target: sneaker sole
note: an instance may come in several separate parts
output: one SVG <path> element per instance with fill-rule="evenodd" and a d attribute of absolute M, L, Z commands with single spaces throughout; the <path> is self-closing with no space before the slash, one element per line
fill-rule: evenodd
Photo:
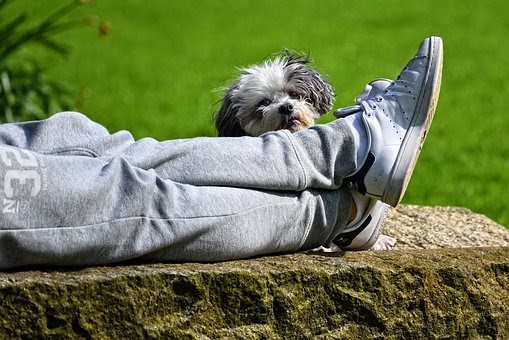
<path fill-rule="evenodd" d="M 429 54 L 428 71 L 423 81 L 423 90 L 417 100 L 416 111 L 407 133 L 403 140 L 401 149 L 391 172 L 390 178 L 386 186 L 382 196 L 382 201 L 394 207 L 398 205 L 404 195 L 418 158 L 434 115 L 439 97 L 441 80 L 443 56 L 442 39 L 438 37 L 431 37 L 425 40 L 427 40 Z"/>

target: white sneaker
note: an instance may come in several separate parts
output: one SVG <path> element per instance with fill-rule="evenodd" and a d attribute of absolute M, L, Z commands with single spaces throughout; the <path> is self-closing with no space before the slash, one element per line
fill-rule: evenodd
<path fill-rule="evenodd" d="M 389 210 L 389 206 L 381 201 L 364 196 L 352 190 L 352 194 L 357 210 L 357 215 L 352 222 L 348 225 L 337 235 L 333 241 L 334 244 L 343 250 L 367 250 L 373 248 L 382 232 L 385 220 Z M 381 245 L 374 247 L 377 250 L 392 248 L 396 243 L 395 239 L 390 238 L 392 241 L 392 246 L 387 245 L 385 248 Z"/>
<path fill-rule="evenodd" d="M 396 80 L 384 89 L 388 80 L 379 80 L 372 83 L 369 91 L 382 91 L 375 95 L 371 92 L 358 100 L 359 106 L 336 111 L 336 116 L 341 117 L 347 115 L 349 109 L 355 112 L 360 107 L 363 111 L 363 120 L 365 124 L 368 137 L 368 152 L 358 169 L 347 179 L 353 188 L 362 194 L 382 201 L 396 207 L 404 194 L 434 114 L 439 95 L 443 55 L 441 37 L 430 37 L 421 44 L 416 55 L 406 66 Z"/>

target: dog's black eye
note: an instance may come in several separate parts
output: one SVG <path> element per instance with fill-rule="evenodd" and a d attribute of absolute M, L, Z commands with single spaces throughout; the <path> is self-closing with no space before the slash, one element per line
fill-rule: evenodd
<path fill-rule="evenodd" d="M 264 99 L 260 102 L 259 106 L 266 106 L 270 105 L 271 101 L 268 99 Z"/>
<path fill-rule="evenodd" d="M 300 97 L 300 96 L 297 92 L 293 91 L 289 93 L 290 98 L 295 99 L 299 99 Z"/>

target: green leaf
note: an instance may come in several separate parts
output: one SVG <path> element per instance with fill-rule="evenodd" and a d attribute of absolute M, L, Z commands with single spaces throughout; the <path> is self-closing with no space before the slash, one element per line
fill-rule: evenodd
<path fill-rule="evenodd" d="M 3 20 L 0 16 L 0 122 L 8 122 L 46 118 L 50 114 L 59 111 L 71 109 L 76 100 L 74 88 L 66 82 L 47 79 L 45 70 L 36 56 L 32 59 L 13 57 L 19 49 L 30 44 L 38 44 L 53 52 L 61 54 L 68 54 L 70 50 L 68 46 L 53 39 L 57 34 L 81 27 L 87 26 L 83 20 L 67 19 L 68 14 L 74 9 L 87 1 L 71 0 L 52 12 L 41 20 L 31 25 L 27 24 L 29 17 L 24 13 L 12 16 L 13 19 Z M 0 0 L 0 8 L 5 6 L 13 0 Z"/>
<path fill-rule="evenodd" d="M 52 50 L 57 53 L 64 55 L 66 55 L 70 52 L 70 48 L 61 43 L 59 43 L 50 39 L 46 37 L 41 37 L 36 40 L 37 42 L 46 47 Z"/>
<path fill-rule="evenodd" d="M 1 27 L 0 28 L 0 38 L 4 43 L 5 44 L 5 39 L 8 39 L 19 26 L 25 22 L 27 18 L 25 14 L 21 14 L 12 20 L 8 23 Z"/>

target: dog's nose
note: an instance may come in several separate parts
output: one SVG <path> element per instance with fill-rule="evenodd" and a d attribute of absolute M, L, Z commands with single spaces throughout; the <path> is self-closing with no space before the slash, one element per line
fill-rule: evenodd
<path fill-rule="evenodd" d="M 282 105 L 278 108 L 278 111 L 280 114 L 289 115 L 293 113 L 293 105 L 289 103 L 286 103 Z"/>

